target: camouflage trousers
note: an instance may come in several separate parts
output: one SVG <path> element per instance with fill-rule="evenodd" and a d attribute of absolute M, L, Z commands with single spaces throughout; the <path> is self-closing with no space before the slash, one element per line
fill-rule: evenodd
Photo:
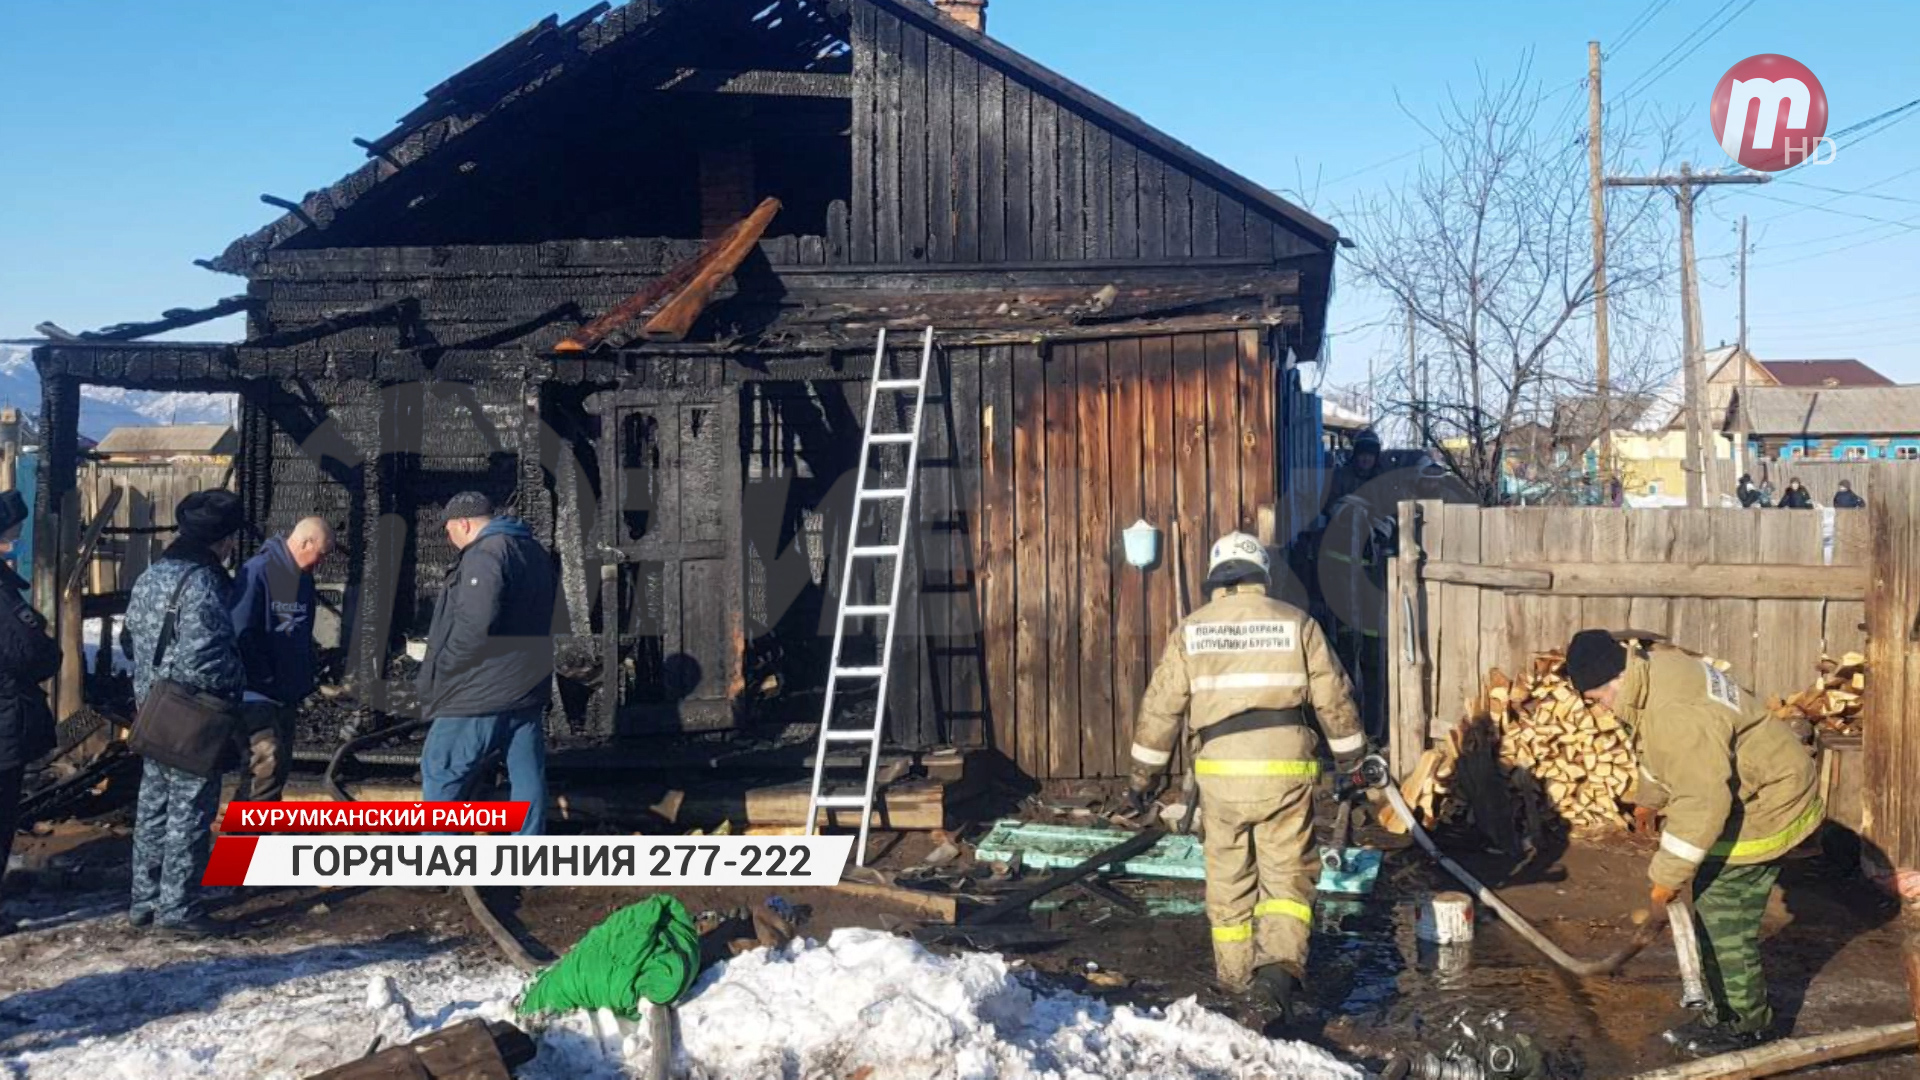
<path fill-rule="evenodd" d="M 221 777 L 204 778 L 150 761 L 144 762 L 133 840 L 130 916 L 138 923 L 150 916 L 157 925 L 179 924 L 199 915 L 201 883 L 211 852 L 213 827 L 221 793 Z"/>
<path fill-rule="evenodd" d="M 1777 864 L 1730 866 L 1709 864 L 1696 881 L 1694 904 L 1700 936 L 1704 972 L 1719 1015 L 1743 1031 L 1761 1031 L 1771 1026 L 1773 1018 L 1760 953 L 1761 922 L 1780 870 Z"/>

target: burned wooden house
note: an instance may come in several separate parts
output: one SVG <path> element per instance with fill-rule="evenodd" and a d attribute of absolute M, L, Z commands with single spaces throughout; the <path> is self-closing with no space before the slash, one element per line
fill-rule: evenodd
<path fill-rule="evenodd" d="M 1297 363 L 1317 359 L 1337 237 L 1333 228 L 974 28 L 981 5 L 957 0 L 637 0 L 539 24 L 438 86 L 388 134 L 363 142 L 366 165 L 298 202 L 267 198 L 285 214 L 203 265 L 245 278 L 246 340 L 213 345 L 140 341 L 195 315 L 54 340 L 38 349 L 50 450 L 41 491 L 42 552 L 73 551 L 73 444 L 80 384 L 238 392 L 243 403 L 236 483 L 255 523 L 270 531 L 316 511 L 333 519 L 348 543 L 319 573 L 340 610 L 341 691 L 371 710 L 405 713 L 407 671 L 452 552 L 437 517 L 450 495 L 475 488 L 513 506 L 553 548 L 564 572 L 552 742 L 604 755 L 650 736 L 815 721 L 827 662 L 875 337 L 886 327 L 902 345 L 890 365 L 917 364 L 917 334 L 936 329 L 888 723 L 895 744 L 992 747 L 1036 778 L 1099 776 L 1124 771 L 1134 705 L 1175 616 L 1174 567 L 1197 582 L 1213 535 L 1254 525 L 1317 444 L 1317 418 L 1298 406 Z M 1122 556 L 1121 531 L 1140 518 L 1179 536 L 1184 551 L 1143 572 Z M 42 597 L 62 569 L 42 559 Z"/>

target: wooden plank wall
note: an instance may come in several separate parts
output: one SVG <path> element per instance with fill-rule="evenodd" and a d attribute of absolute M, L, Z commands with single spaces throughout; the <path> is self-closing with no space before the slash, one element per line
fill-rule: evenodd
<path fill-rule="evenodd" d="M 226 462 L 193 462 L 142 464 L 83 462 L 79 468 L 78 482 L 83 520 L 90 523 L 114 486 L 125 489 L 109 527 L 129 531 L 105 533 L 96 548 L 85 591 L 95 595 L 125 591 L 174 538 L 174 507 L 190 493 L 219 486 L 232 475 Z"/>
<path fill-rule="evenodd" d="M 864 4 L 853 5 L 854 100 L 853 105 L 854 184 L 849 261 L 858 264 L 1025 262 L 1236 257 L 1274 260 L 1318 250 L 1283 224 L 1048 91 L 963 49 L 956 39 Z"/>
<path fill-rule="evenodd" d="M 1590 597 L 1521 593 L 1493 588 L 1420 580 L 1409 583 L 1425 653 L 1410 660 L 1397 649 L 1391 668 L 1397 679 L 1419 681 L 1417 692 L 1404 685 L 1392 694 L 1398 710 L 1426 707 L 1430 737 L 1448 732 L 1493 666 L 1514 673 L 1536 652 L 1560 648 L 1581 628 L 1635 629 L 1666 635 L 1678 645 L 1727 660 L 1748 687 L 1763 696 L 1786 695 L 1812 683 L 1820 654 L 1863 650 L 1865 606 L 1858 601 L 1666 597 Z M 1819 513 L 1734 510 L 1567 508 L 1483 508 L 1417 503 L 1418 524 L 1413 544 L 1403 545 L 1401 564 L 1418 550 L 1429 560 L 1494 567 L 1561 562 L 1619 563 L 1622 575 L 1632 575 L 1636 563 L 1704 562 L 1769 565 L 1823 565 L 1829 561 Z M 1865 566 L 1868 546 L 1866 514 L 1840 514 L 1831 554 L 1831 565 Z"/>
<path fill-rule="evenodd" d="M 1864 836 L 1871 844 L 1875 861 L 1890 869 L 1920 870 L 1920 796 L 1912 779 L 1920 773 L 1920 654 L 1914 647 L 1915 621 L 1920 609 L 1920 471 L 1902 463 L 1872 466 L 1868 496 L 1871 525 L 1868 617 L 1871 641 L 1863 743 L 1865 782 Z"/>
<path fill-rule="evenodd" d="M 923 610 L 935 689 L 950 733 L 963 734 L 972 715 L 983 737 L 1034 778 L 1108 777 L 1126 772 L 1137 703 L 1176 617 L 1169 528 L 1176 517 L 1182 524 L 1189 592 L 1195 603 L 1206 552 L 1217 530 L 1254 529 L 1256 508 L 1275 500 L 1274 386 L 1260 331 L 1247 331 L 1056 344 L 1045 353 L 1033 345 L 946 350 L 956 422 L 954 500 L 948 512 L 930 499 L 922 515 L 923 544 L 951 536 L 947 568 L 922 571 L 921 584 L 947 599 Z M 1127 565 L 1120 533 L 1142 517 L 1163 530 L 1161 564 L 1144 572 Z M 943 444 L 928 441 L 921 460 L 939 472 Z"/>

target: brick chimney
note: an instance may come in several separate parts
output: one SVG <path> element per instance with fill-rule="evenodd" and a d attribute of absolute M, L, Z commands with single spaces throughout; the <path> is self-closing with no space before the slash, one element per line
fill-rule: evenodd
<path fill-rule="evenodd" d="M 985 10 L 988 5 L 988 0 L 933 0 L 934 4 L 943 14 L 977 32 L 985 34 Z"/>

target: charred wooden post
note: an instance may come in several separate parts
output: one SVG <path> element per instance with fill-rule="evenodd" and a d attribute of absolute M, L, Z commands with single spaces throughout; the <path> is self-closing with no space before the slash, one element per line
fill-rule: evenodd
<path fill-rule="evenodd" d="M 21 448 L 19 411 L 11 406 L 0 410 L 0 492 L 16 490 L 17 485 L 17 469 Z"/>

